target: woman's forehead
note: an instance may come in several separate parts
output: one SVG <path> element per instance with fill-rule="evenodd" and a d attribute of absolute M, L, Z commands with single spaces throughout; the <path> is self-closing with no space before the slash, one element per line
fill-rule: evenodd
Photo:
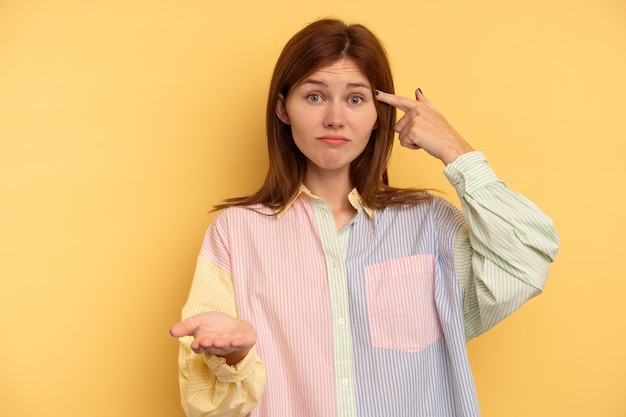
<path fill-rule="evenodd" d="M 301 80 L 297 85 L 310 84 L 314 84 L 327 85 L 331 82 L 337 82 L 346 84 L 351 87 L 360 87 L 371 88 L 369 80 L 361 68 L 352 59 L 346 58 L 317 68 Z"/>

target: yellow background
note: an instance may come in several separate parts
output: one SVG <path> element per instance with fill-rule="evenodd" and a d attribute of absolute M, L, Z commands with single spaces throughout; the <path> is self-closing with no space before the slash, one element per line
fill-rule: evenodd
<path fill-rule="evenodd" d="M 418 86 L 475 148 L 484 151 L 499 175 L 553 217 L 563 242 L 544 294 L 487 334 L 468 344 L 484 417 L 626 417 L 626 376 L 624 215 L 626 128 L 626 3 L 622 0 L 439 1 L 321 0 L 315 2 L 261 1 L 154 1 L 0 0 L 0 361 L 0 416 L 135 417 L 180 416 L 176 368 L 177 343 L 167 335 L 185 300 L 203 233 L 214 215 L 206 212 L 223 198 L 252 192 L 265 174 L 264 109 L 269 79 L 277 55 L 288 38 L 306 23 L 327 15 L 367 24 L 385 41 L 391 57 L 399 93 L 409 97 Z M 391 171 L 393 184 L 437 187 L 459 204 L 443 176 L 441 162 L 398 147 L 393 156 Z"/>

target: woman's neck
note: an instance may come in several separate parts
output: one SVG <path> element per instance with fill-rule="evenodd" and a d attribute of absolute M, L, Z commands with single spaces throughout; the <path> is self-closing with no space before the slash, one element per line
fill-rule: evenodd
<path fill-rule="evenodd" d="M 348 200 L 348 196 L 351 191 L 353 186 L 347 173 L 335 174 L 326 172 L 322 174 L 308 171 L 305 177 L 304 184 L 313 194 L 326 202 L 329 206 L 333 213 L 338 231 L 346 225 L 354 214 L 355 210 Z"/>
<path fill-rule="evenodd" d="M 349 206 L 348 196 L 353 187 L 351 182 L 347 173 L 338 173 L 326 172 L 318 173 L 313 170 L 309 170 L 306 174 L 304 180 L 304 185 L 316 196 L 322 199 L 334 209 L 335 207 L 339 209 Z"/>

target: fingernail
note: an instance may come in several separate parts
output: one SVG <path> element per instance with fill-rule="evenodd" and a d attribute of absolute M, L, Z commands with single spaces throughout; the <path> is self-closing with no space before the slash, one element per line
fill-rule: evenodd
<path fill-rule="evenodd" d="M 377 90 L 375 90 L 375 95 L 379 95 L 379 91 Z"/>
<path fill-rule="evenodd" d="M 420 93 L 420 94 L 424 95 L 421 89 L 422 88 L 418 88 L 418 90 Z"/>

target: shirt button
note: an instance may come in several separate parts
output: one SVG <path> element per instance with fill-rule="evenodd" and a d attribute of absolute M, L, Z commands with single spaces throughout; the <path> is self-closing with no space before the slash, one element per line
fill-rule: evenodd
<path fill-rule="evenodd" d="M 339 318 L 338 320 L 338 324 L 341 326 L 342 326 L 346 323 L 345 322 L 344 318 Z"/>
<path fill-rule="evenodd" d="M 344 387 L 348 385 L 349 384 L 349 380 L 346 378 L 342 379 L 342 382 L 341 382 Z"/>
<path fill-rule="evenodd" d="M 339 266 L 339 261 L 335 259 L 334 261 L 333 259 L 333 265 L 335 268 L 339 268 L 340 264 Z"/>

